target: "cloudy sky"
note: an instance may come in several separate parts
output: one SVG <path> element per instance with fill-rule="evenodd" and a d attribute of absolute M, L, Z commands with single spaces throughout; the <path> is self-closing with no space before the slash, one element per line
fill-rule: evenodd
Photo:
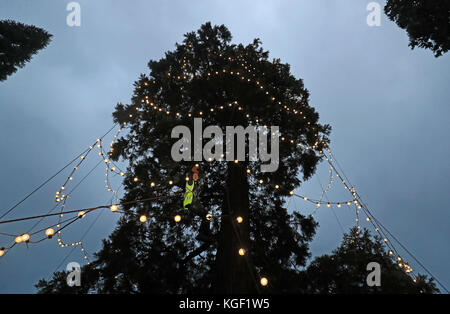
<path fill-rule="evenodd" d="M 225 24 L 233 34 L 233 42 L 247 44 L 258 36 L 272 57 L 289 63 L 293 74 L 303 79 L 311 94 L 311 105 L 317 108 L 322 122 L 332 124 L 332 148 L 340 164 L 375 216 L 448 287 L 450 286 L 449 214 L 450 160 L 449 127 L 450 105 L 450 54 L 436 59 L 429 50 L 409 50 L 407 34 L 382 14 L 380 27 L 369 27 L 366 22 L 368 0 L 347 1 L 343 0 L 265 0 L 214 1 L 210 0 L 159 0 L 145 1 L 81 0 L 81 27 L 69 27 L 66 22 L 68 0 L 0 0 L 0 19 L 11 19 L 44 28 L 53 35 L 51 44 L 35 56 L 31 62 L 0 84 L 0 215 L 76 156 L 112 126 L 111 114 L 117 102 L 129 103 L 134 82 L 141 73 L 148 73 L 147 63 L 151 59 L 159 59 L 189 32 L 198 29 L 202 23 Z M 59 248 L 55 239 L 37 244 L 18 245 L 0 260 L 0 293 L 34 293 L 33 285 L 42 277 L 48 278 L 59 265 L 62 271 L 70 261 L 85 263 L 79 248 Z M 354 216 L 347 210 L 321 207 L 315 215 L 320 224 L 311 248 L 314 255 L 328 253 L 339 244 L 342 236 L 341 224 L 346 232 L 354 223 Z M 83 242 L 89 257 L 100 248 L 101 240 L 113 230 L 117 216 L 106 210 L 95 222 L 96 214 L 70 227 L 62 236 L 65 241 L 79 241 L 88 230 Z M 105 204 L 110 196 L 104 187 L 104 166 L 100 165 L 80 186 L 67 204 L 67 210 Z M 3 219 L 9 219 L 46 213 L 54 204 L 53 196 L 68 175 L 67 170 Z M 323 164 L 318 173 L 298 192 L 317 198 L 321 195 L 320 184 L 327 185 L 327 166 Z M 0 225 L 0 232 L 17 234 L 32 226 L 33 222 Z M 336 179 L 328 196 L 330 200 L 348 199 L 348 195 Z M 73 182 L 73 187 L 98 161 L 94 154 L 84 165 Z M 299 199 L 289 205 L 308 215 L 315 209 Z M 0 234 L 0 246 L 10 245 L 12 238 Z M 50 220 L 35 230 L 54 222 Z"/>

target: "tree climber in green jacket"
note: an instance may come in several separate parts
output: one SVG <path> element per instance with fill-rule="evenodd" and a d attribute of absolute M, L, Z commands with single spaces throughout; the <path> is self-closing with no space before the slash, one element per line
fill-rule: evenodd
<path fill-rule="evenodd" d="M 192 177 L 193 180 L 186 180 L 186 188 L 184 200 L 183 205 L 184 209 L 187 210 L 195 215 L 198 215 L 201 219 L 201 223 L 198 235 L 196 239 L 203 242 L 207 242 L 212 240 L 211 236 L 210 223 L 210 218 L 207 211 L 201 203 L 201 195 L 202 189 L 204 184 L 203 179 L 199 180 L 199 168 L 196 164 L 192 169 L 193 174 Z"/>

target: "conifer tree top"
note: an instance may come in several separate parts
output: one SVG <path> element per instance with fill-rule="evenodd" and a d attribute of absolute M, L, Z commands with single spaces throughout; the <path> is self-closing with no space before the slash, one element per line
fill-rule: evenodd
<path fill-rule="evenodd" d="M 33 55 L 48 45 L 52 36 L 49 33 L 42 29 L 31 25 L 26 25 L 22 23 L 10 20 L 0 20 L 0 81 L 4 81 L 10 75 L 16 72 L 20 68 L 24 67 L 26 63 L 30 61 Z"/>

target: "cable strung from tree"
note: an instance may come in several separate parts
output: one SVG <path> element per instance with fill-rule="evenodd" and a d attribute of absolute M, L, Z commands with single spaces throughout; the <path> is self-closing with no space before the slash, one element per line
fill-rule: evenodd
<path fill-rule="evenodd" d="M 17 203 L 14 205 L 3 214 L 0 217 L 0 219 L 5 217 L 7 215 L 22 203 L 30 197 L 49 182 L 68 167 L 74 162 L 83 154 L 88 150 L 85 150 L 72 160 L 56 173 L 49 178 L 41 184 L 25 197 Z"/>
<path fill-rule="evenodd" d="M 79 154 L 72 160 L 61 169 L 41 184 L 30 193 L 21 200 L 6 211 L 5 213 L 0 216 L 0 219 L 4 218 L 7 215 L 11 212 L 26 200 L 39 190 L 54 178 L 68 167 L 85 153 L 88 149 L 86 149 L 81 153 Z M 107 131 L 101 138 L 105 137 L 108 134 L 114 129 L 117 124 L 118 123 L 114 124 L 112 128 Z"/>
<path fill-rule="evenodd" d="M 67 195 L 68 196 L 75 191 L 86 178 L 100 165 L 102 161 L 100 161 L 87 173 Z M 27 233 L 30 233 L 36 226 L 40 224 L 45 217 L 43 217 L 37 222 L 29 229 Z M 48 214 L 52 212 L 54 210 L 60 205 L 58 204 L 55 205 L 55 206 L 50 209 L 47 213 Z M 57 225 L 56 223 L 55 225 Z"/>
<path fill-rule="evenodd" d="M 362 206 L 362 208 L 366 213 L 371 218 L 382 228 L 379 229 L 384 229 L 405 251 L 408 254 L 437 282 L 448 294 L 450 291 L 438 280 L 436 276 L 435 276 L 419 261 L 417 257 L 413 254 L 394 236 L 384 225 L 380 223 L 378 219 L 375 218 L 366 205 L 361 199 L 360 195 L 354 190 L 354 194 L 357 198 L 359 202 Z M 332 163 L 330 159 L 324 154 L 327 158 L 328 163 L 334 168 L 335 172 L 339 175 L 339 173 L 336 168 Z M 351 184 L 347 177 L 340 166 L 339 167 L 344 176 L 347 181 L 351 186 Z M 329 153 L 333 158 L 338 163 L 335 157 L 328 148 Z M 344 181 L 343 183 L 349 191 L 351 191 Z"/>
<path fill-rule="evenodd" d="M 173 195 L 162 195 L 144 199 L 124 202 L 122 203 L 110 205 L 101 205 L 96 207 L 79 209 L 77 210 L 64 211 L 59 213 L 53 213 L 47 214 L 20 218 L 8 220 L 0 221 L 0 224 L 2 224 L 22 221 L 27 220 L 36 219 L 46 217 L 55 216 L 63 214 L 76 213 L 85 212 L 86 214 L 93 211 L 104 208 L 111 208 L 111 206 L 121 206 L 125 205 L 141 203 L 153 200 L 165 198 L 180 194 L 183 192 L 176 192 L 178 193 L 173 193 Z M 80 215 L 83 216 L 85 215 Z"/>
<path fill-rule="evenodd" d="M 90 225 L 83 235 L 81 237 L 79 241 L 79 242 L 83 241 L 83 240 L 87 235 L 98 220 L 103 213 L 103 211 L 99 211 L 97 215 L 93 222 Z M 64 257 L 62 261 L 61 261 L 53 272 L 54 274 L 60 268 L 67 259 L 73 252 L 75 249 L 75 247 L 72 247 L 72 248 L 68 254 Z M 85 254 L 84 246 L 82 250 Z M 86 254 L 85 255 L 86 257 Z M 88 263 L 89 265 L 89 262 Z"/>

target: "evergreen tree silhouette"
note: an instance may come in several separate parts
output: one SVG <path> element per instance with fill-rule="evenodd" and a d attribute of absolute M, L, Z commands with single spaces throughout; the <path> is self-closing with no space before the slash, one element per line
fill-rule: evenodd
<path fill-rule="evenodd" d="M 387 16 L 401 28 L 406 30 L 410 40 L 409 45 L 412 49 L 419 47 L 432 50 L 436 58 L 449 51 L 450 45 L 450 1 L 446 0 L 436 0 L 432 1 L 424 0 L 388 0 L 384 9 Z"/>
<path fill-rule="evenodd" d="M 345 235 L 341 245 L 330 254 L 317 257 L 311 262 L 306 271 L 302 273 L 303 278 L 301 279 L 302 288 L 306 293 L 335 294 L 354 294 L 387 293 L 395 294 L 404 293 L 412 294 L 427 293 L 435 293 L 439 292 L 432 279 L 428 279 L 425 275 L 418 275 L 414 279 L 408 275 L 401 266 L 403 261 L 394 262 L 385 249 L 382 239 L 378 236 L 372 238 L 368 230 L 364 229 L 361 233 L 358 228 L 354 227 Z M 370 286 L 366 284 L 366 279 L 370 271 L 367 270 L 367 265 L 372 262 L 377 262 L 380 266 L 380 286 Z"/>
<path fill-rule="evenodd" d="M 231 34 L 225 26 L 215 26 L 205 23 L 198 31 L 187 33 L 182 44 L 177 44 L 175 51 L 167 51 L 163 59 L 149 62 L 150 75 L 142 74 L 136 82 L 131 105 L 118 104 L 113 115 L 116 122 L 126 126 L 129 131 L 112 146 L 111 160 L 126 160 L 130 165 L 124 178 L 125 193 L 122 202 L 148 198 L 155 195 L 168 196 L 151 202 L 123 206 L 124 214 L 110 238 L 103 241 L 103 247 L 83 273 L 91 287 L 73 288 L 76 292 L 96 291 L 102 293 L 210 293 L 299 292 L 300 269 L 310 255 L 309 246 L 317 225 L 311 216 L 306 217 L 298 212 L 287 211 L 287 200 L 292 191 L 313 175 L 322 157 L 319 152 L 328 141 L 330 126 L 318 124 L 319 114 L 308 104 L 309 94 L 302 81 L 291 74 L 289 65 L 281 63 L 279 59 L 269 60 L 258 39 L 246 46 L 231 44 Z M 193 134 L 193 120 L 196 116 L 202 118 L 203 126 L 218 125 L 226 134 L 226 126 L 273 126 L 280 126 L 279 167 L 275 172 L 260 172 L 261 161 L 245 161 L 172 161 L 171 148 L 176 140 L 171 138 L 171 130 L 178 125 L 188 126 Z M 183 196 L 186 180 L 195 164 L 199 164 L 199 176 L 202 181 L 200 205 L 205 212 L 212 214 L 209 241 L 197 240 L 205 216 L 183 209 Z M 52 291 L 52 283 L 44 280 L 37 285 L 40 292 Z M 268 277 L 269 283 L 265 288 L 259 284 L 262 276 Z M 139 215 L 147 215 L 147 223 L 139 222 Z M 172 218 L 178 214 L 183 218 L 177 224 Z M 243 257 L 237 253 L 241 247 L 247 252 Z M 236 221 L 237 216 L 243 218 L 242 224 Z M 202 139 L 204 144 L 211 139 Z"/>
<path fill-rule="evenodd" d="M 26 25 L 22 23 L 9 20 L 2 20 L 0 23 L 0 81 L 6 80 L 8 76 L 16 72 L 20 68 L 24 67 L 26 63 L 30 61 L 33 55 L 48 45 L 52 36 L 43 29 L 30 25 Z"/>

